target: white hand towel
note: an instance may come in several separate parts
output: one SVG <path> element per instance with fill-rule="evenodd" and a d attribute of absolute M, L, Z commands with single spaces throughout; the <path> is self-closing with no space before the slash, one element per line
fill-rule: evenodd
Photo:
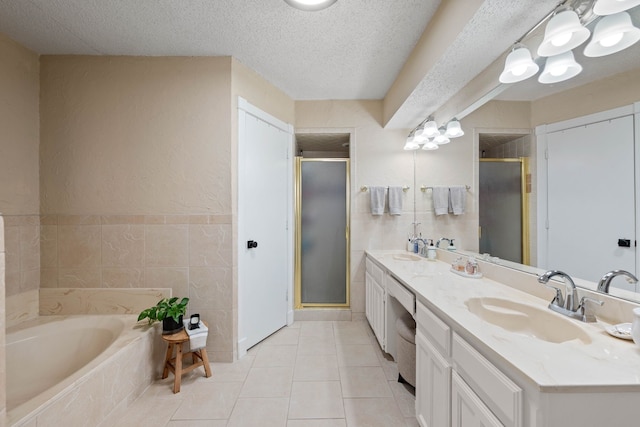
<path fill-rule="evenodd" d="M 389 215 L 401 215 L 402 211 L 403 199 L 403 187 L 392 187 L 390 186 L 388 191 L 389 207 Z"/>
<path fill-rule="evenodd" d="M 432 187 L 432 196 L 434 209 L 436 217 L 437 216 L 449 213 L 448 212 L 449 204 L 449 187 Z"/>
<path fill-rule="evenodd" d="M 384 211 L 385 203 L 385 187 L 374 186 L 369 188 L 371 205 L 371 215 L 382 215 Z"/>
<path fill-rule="evenodd" d="M 465 213 L 466 201 L 466 186 L 454 186 L 449 188 L 449 211 L 455 215 L 460 215 Z"/>
<path fill-rule="evenodd" d="M 183 323 L 190 340 L 190 346 L 189 344 L 190 352 L 205 347 L 207 342 L 208 330 L 207 326 L 205 326 L 201 320 L 199 323 L 199 328 L 195 329 L 189 329 L 189 319 L 184 319 Z"/>

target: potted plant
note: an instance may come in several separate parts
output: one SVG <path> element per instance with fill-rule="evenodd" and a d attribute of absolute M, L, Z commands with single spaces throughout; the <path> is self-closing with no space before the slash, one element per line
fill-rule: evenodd
<path fill-rule="evenodd" d="M 154 306 L 146 309 L 141 312 L 138 317 L 138 321 L 145 319 L 148 319 L 149 324 L 153 324 L 156 321 L 163 321 L 163 334 L 172 334 L 178 332 L 183 329 L 183 315 L 186 314 L 186 307 L 189 301 L 189 298 L 185 297 L 181 299 L 178 297 L 169 298 L 163 298 Z"/>

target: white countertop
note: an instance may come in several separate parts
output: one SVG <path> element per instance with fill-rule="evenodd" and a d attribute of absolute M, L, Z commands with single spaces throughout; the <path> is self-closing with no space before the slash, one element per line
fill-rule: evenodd
<path fill-rule="evenodd" d="M 465 278 L 450 272 L 450 264 L 440 261 L 409 261 L 394 259 L 393 255 L 407 252 L 391 251 L 366 251 L 367 255 L 390 272 L 408 288 L 416 294 L 416 299 L 431 308 L 437 309 L 438 315 L 448 317 L 447 322 L 467 339 L 471 338 L 472 344 L 491 359 L 497 359 L 519 373 L 543 391 L 577 391 L 588 388 L 593 392 L 593 387 L 609 389 L 613 391 L 640 391 L 640 348 L 632 342 L 611 337 L 605 330 L 606 324 L 600 320 L 596 323 L 583 323 L 549 311 L 554 315 L 570 320 L 586 331 L 593 341 L 587 345 L 576 339 L 560 343 L 552 343 L 506 330 L 485 321 L 468 311 L 464 301 L 474 297 L 496 297 L 546 308 L 548 301 L 487 278 Z"/>

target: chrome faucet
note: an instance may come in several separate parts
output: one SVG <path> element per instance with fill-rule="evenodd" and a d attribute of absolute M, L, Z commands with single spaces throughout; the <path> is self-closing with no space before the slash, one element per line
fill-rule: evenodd
<path fill-rule="evenodd" d="M 603 302 L 584 296 L 578 301 L 578 296 L 575 284 L 570 276 L 562 271 L 555 270 L 551 270 L 538 277 L 538 282 L 546 286 L 555 290 L 556 294 L 548 306 L 551 310 L 572 318 L 587 322 L 595 322 L 597 317 L 592 313 L 588 312 L 586 303 L 590 302 L 602 306 Z M 554 286 L 549 285 L 548 282 L 553 276 L 559 276 L 563 277 L 566 289 L 564 298 L 561 290 Z"/>
<path fill-rule="evenodd" d="M 627 281 L 630 283 L 638 283 L 638 278 L 630 272 L 623 270 L 612 270 L 604 275 L 600 280 L 598 284 L 597 291 L 605 293 L 609 293 L 609 288 L 612 280 L 617 276 L 622 275 L 627 276 Z"/>
<path fill-rule="evenodd" d="M 441 242 L 441 241 L 445 240 L 451 244 L 451 239 L 443 237 L 439 239 L 438 240 L 436 244 L 436 247 L 438 248 L 441 246 L 439 246 Z"/>

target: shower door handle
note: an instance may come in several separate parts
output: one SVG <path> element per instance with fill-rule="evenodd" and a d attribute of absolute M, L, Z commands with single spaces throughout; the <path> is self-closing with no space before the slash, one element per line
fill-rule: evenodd
<path fill-rule="evenodd" d="M 257 242 L 253 240 L 249 240 L 248 242 L 247 240 L 247 248 L 250 249 L 259 247 Z"/>

